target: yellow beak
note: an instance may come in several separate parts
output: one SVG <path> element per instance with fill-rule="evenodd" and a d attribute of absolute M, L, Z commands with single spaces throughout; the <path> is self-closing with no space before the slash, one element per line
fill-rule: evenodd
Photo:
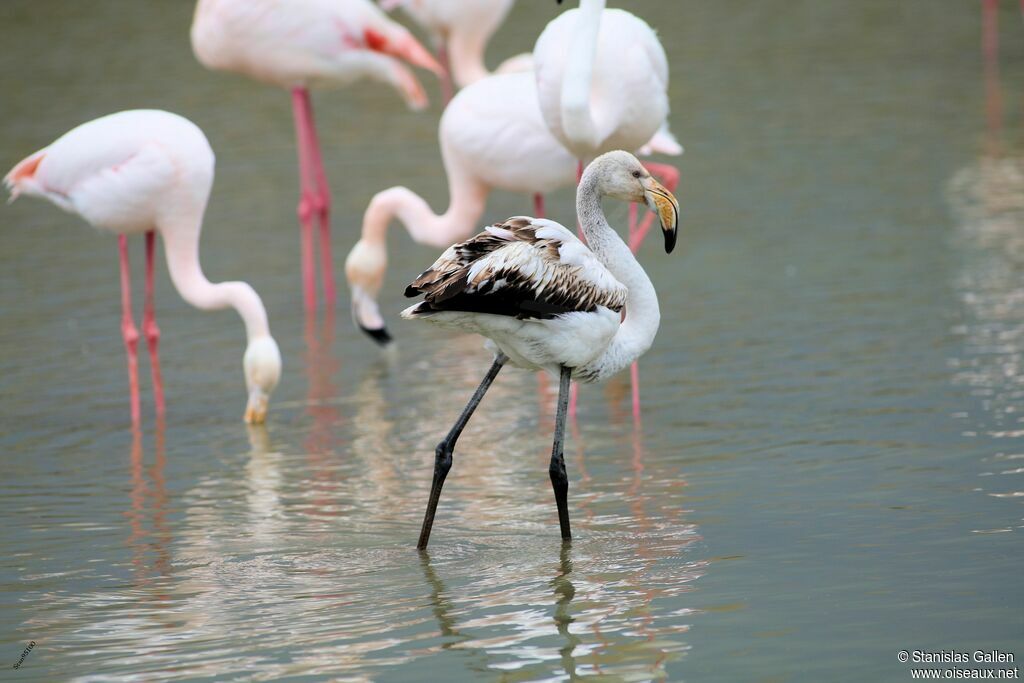
<path fill-rule="evenodd" d="M 670 254 L 675 247 L 679 213 L 679 205 L 677 200 L 668 190 L 652 177 L 648 177 L 643 181 L 644 189 L 644 196 L 647 206 L 653 211 L 658 214 L 665 238 L 665 252 Z"/>

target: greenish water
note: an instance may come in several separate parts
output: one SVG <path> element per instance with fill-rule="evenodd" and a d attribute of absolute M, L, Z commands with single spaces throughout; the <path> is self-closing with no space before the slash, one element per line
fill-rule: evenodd
<path fill-rule="evenodd" d="M 460 442 L 427 557 L 413 551 L 430 480 L 434 448 L 490 362 L 479 341 L 396 320 L 403 284 L 436 256 L 395 229 L 383 305 L 401 345 L 386 358 L 353 330 L 346 313 L 308 325 L 301 311 L 293 129 L 285 93 L 198 66 L 187 45 L 192 2 L 5 0 L 0 8 L 0 152 L 4 169 L 81 121 L 124 108 L 159 107 L 185 114 L 206 130 L 219 159 L 202 247 L 211 279 L 247 278 L 263 296 L 286 361 L 266 430 L 242 425 L 241 326 L 232 312 L 200 313 L 182 302 L 159 267 L 157 303 L 169 410 L 165 429 L 155 427 L 143 361 L 143 432 L 130 431 L 120 333 L 116 241 L 30 198 L 0 209 L 0 540 L 0 665 L 13 680 L 562 680 L 594 675 L 613 680 L 823 681 L 910 680 L 897 651 L 998 649 L 1024 656 L 1020 535 L 1024 521 L 1024 161 L 1021 150 L 1024 34 L 1014 3 L 1002 3 L 1000 72 L 984 79 L 978 3 L 915 1 L 614 2 L 645 16 L 659 31 L 672 67 L 673 128 L 683 143 L 680 249 L 667 257 L 653 240 L 641 255 L 662 297 L 663 328 L 640 367 L 645 404 L 641 429 L 631 424 L 626 381 L 584 391 L 566 450 L 575 541 L 562 548 L 546 469 L 554 403 L 530 373 L 503 372 Z M 432 109 L 415 115 L 381 85 L 317 94 L 315 100 L 335 202 L 334 231 L 339 261 L 351 243 L 371 193 L 401 182 L 441 207 L 446 195 L 436 142 L 436 83 Z M 556 4 L 521 0 L 491 48 L 491 62 L 529 48 Z M 486 221 L 530 211 L 529 198 L 495 194 Z M 562 191 L 548 202 L 551 217 L 571 223 L 572 194 Z M 11 670 L 30 641 L 37 643 L 17 671 Z"/>

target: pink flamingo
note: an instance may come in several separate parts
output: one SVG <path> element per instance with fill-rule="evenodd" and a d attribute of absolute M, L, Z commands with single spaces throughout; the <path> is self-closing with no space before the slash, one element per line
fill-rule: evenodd
<path fill-rule="evenodd" d="M 249 400 L 243 417 L 248 423 L 264 422 L 270 394 L 278 382 L 282 366 L 279 349 L 269 329 L 266 311 L 258 294 L 245 282 L 210 283 L 200 267 L 198 251 L 202 220 L 214 177 L 214 155 L 203 132 L 189 120 L 166 111 L 136 110 L 116 113 L 82 124 L 16 165 L 4 179 L 13 199 L 22 194 L 41 197 L 97 226 L 118 234 L 122 296 L 122 335 L 128 358 L 131 417 L 134 425 L 140 421 L 137 361 L 138 331 L 132 318 L 127 236 L 141 234 L 146 235 L 146 278 L 143 329 L 150 355 L 154 397 L 158 416 L 164 413 L 163 389 L 158 356 L 159 329 L 156 324 L 153 300 L 153 266 L 156 232 L 163 238 L 170 275 L 175 288 L 188 303 L 205 311 L 233 307 L 244 321 L 248 343 L 242 362 Z"/>
<path fill-rule="evenodd" d="M 319 226 L 322 280 L 327 307 L 333 307 L 335 295 L 330 248 L 330 194 L 315 127 L 309 87 L 347 84 L 366 77 L 391 84 L 401 93 L 411 108 L 420 110 L 427 105 L 426 95 L 413 74 L 396 57 L 440 74 L 443 69 L 431 55 L 405 28 L 389 19 L 375 4 L 366 0 L 198 0 L 191 30 L 192 47 L 198 60 L 207 68 L 237 72 L 266 83 L 290 89 L 296 128 L 300 179 L 300 199 L 297 210 L 301 228 L 301 253 L 304 300 L 307 311 L 316 307 L 313 232 L 314 215 Z"/>
<path fill-rule="evenodd" d="M 463 88 L 489 75 L 484 60 L 484 56 L 488 42 L 506 17 L 515 0 L 382 0 L 381 7 L 388 11 L 400 7 L 432 35 L 437 51 L 438 58 L 445 72 L 442 78 L 443 100 L 447 102 L 452 98 L 454 87 Z M 507 73 L 531 69 L 532 61 L 528 53 L 509 58 L 499 66 L 495 73 Z"/>
<path fill-rule="evenodd" d="M 391 341 L 377 302 L 387 266 L 386 233 L 391 220 L 398 219 L 417 243 L 441 249 L 469 236 L 478 229 L 490 191 L 497 189 L 533 195 L 537 217 L 544 217 L 543 193 L 574 184 L 576 161 L 567 149 L 558 142 L 545 125 L 537 101 L 536 82 L 531 72 L 491 75 L 459 91 L 443 113 L 439 128 L 439 140 L 449 188 L 449 206 L 443 214 L 436 214 L 422 197 L 402 186 L 393 187 L 375 194 L 364 213 L 360 240 L 355 244 L 344 263 L 351 294 L 351 309 L 355 323 L 380 345 Z M 650 142 L 657 147 L 659 137 Z"/>
<path fill-rule="evenodd" d="M 534 46 L 533 57 L 541 112 L 550 131 L 579 161 L 578 176 L 582 173 L 584 162 L 608 151 L 619 149 L 637 150 L 658 133 L 667 135 L 666 120 L 669 112 L 667 56 L 655 33 L 646 22 L 625 10 L 605 9 L 605 0 L 581 0 L 579 9 L 568 10 L 547 24 Z M 630 208 L 630 246 L 636 251 L 650 226 L 650 221 L 637 225 L 635 206 Z M 647 164 L 648 169 L 663 176 L 667 189 L 674 191 L 678 182 L 678 171 L 671 166 Z M 639 377 L 636 364 L 631 366 L 633 410 L 635 420 L 640 420 Z M 576 411 L 576 393 L 574 385 L 569 410 L 572 416 Z"/>

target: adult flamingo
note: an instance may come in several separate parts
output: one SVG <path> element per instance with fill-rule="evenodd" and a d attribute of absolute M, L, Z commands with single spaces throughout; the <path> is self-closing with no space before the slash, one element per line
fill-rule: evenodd
<path fill-rule="evenodd" d="M 387 267 L 386 234 L 391 220 L 397 218 L 415 242 L 441 249 L 471 235 L 478 227 L 490 191 L 497 189 L 534 195 L 536 216 L 544 217 L 543 193 L 575 183 L 576 160 L 553 136 L 543 121 L 537 102 L 536 84 L 532 72 L 492 75 L 461 90 L 446 108 L 439 126 L 439 141 L 448 182 L 449 206 L 443 214 L 436 214 L 421 196 L 402 186 L 393 187 L 375 194 L 364 213 L 360 240 L 355 244 L 344 263 L 350 291 L 353 318 L 358 326 L 380 344 L 392 341 L 376 301 Z M 665 144 L 657 135 L 651 145 Z"/>
<path fill-rule="evenodd" d="M 449 101 L 453 95 L 454 87 L 463 88 L 489 75 L 484 59 L 487 43 L 506 17 L 515 0 L 382 0 L 381 6 L 388 11 L 400 7 L 431 34 L 436 45 L 439 60 L 445 71 L 442 81 L 445 102 Z M 531 69 L 531 57 L 527 54 L 511 58 L 500 65 L 494 73 L 506 73 Z"/>
<path fill-rule="evenodd" d="M 579 8 L 567 11 L 548 23 L 536 42 L 533 53 L 541 113 L 551 132 L 579 161 L 580 173 L 586 160 L 613 149 L 638 149 L 664 128 L 669 109 L 667 57 L 655 33 L 646 22 L 625 10 L 605 9 L 605 0 L 581 0 Z M 670 191 L 674 191 L 679 179 L 675 168 L 662 164 L 647 164 L 648 169 L 661 175 Z M 635 204 L 630 207 L 630 241 L 638 246 L 651 222 L 637 224 Z M 634 417 L 639 419 L 640 411 L 638 370 L 634 365 L 631 369 Z M 574 415 L 576 402 L 574 393 L 569 412 Z"/>
<path fill-rule="evenodd" d="M 249 423 L 262 423 L 266 417 L 269 396 L 280 378 L 281 360 L 277 344 L 270 333 L 266 312 L 258 294 L 245 282 L 210 283 L 200 267 L 198 251 L 202 220 L 214 176 L 214 155 L 203 132 L 194 124 L 181 116 L 159 110 L 134 110 L 112 114 L 80 125 L 17 164 L 4 179 L 13 200 L 20 194 L 39 196 L 99 227 L 118 234 L 122 299 L 121 330 L 128 357 L 131 416 L 134 425 L 140 420 L 137 368 L 137 347 L 139 334 L 132 318 L 127 236 L 141 234 L 146 236 L 145 312 L 142 326 L 150 355 L 157 416 L 164 414 L 163 388 L 158 357 L 159 330 L 156 324 L 153 299 L 153 266 L 156 232 L 163 238 L 171 281 L 184 299 L 197 308 L 209 310 L 233 307 L 244 321 L 248 344 L 242 360 L 248 397 L 244 418 Z"/>
<path fill-rule="evenodd" d="M 267 83 L 290 89 L 296 128 L 300 179 L 300 199 L 297 210 L 301 228 L 301 252 L 304 301 L 308 311 L 316 307 L 313 235 L 314 215 L 319 225 L 322 279 L 327 306 L 332 308 L 335 296 L 330 247 L 330 194 L 314 123 L 309 87 L 348 84 L 365 77 L 389 83 L 402 94 L 411 108 L 420 110 L 427 105 L 426 95 L 413 74 L 395 57 L 441 74 L 442 68 L 430 54 L 405 28 L 389 19 L 377 6 L 368 0 L 198 0 L 191 30 L 192 47 L 198 60 L 208 68 L 236 72 Z"/>

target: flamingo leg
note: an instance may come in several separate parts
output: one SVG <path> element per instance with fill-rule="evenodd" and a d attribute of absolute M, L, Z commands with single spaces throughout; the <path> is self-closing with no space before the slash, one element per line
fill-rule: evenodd
<path fill-rule="evenodd" d="M 571 419 L 575 420 L 577 415 L 578 399 L 578 385 L 571 385 L 569 392 L 568 414 Z M 583 159 L 579 159 L 577 165 L 576 181 L 578 186 L 582 178 L 584 167 L 584 163 Z M 581 224 L 577 220 L 577 229 L 579 238 L 585 242 L 585 237 L 583 233 Z"/>
<path fill-rule="evenodd" d="M 508 357 L 499 352 L 492 365 L 461 414 L 445 438 L 437 446 L 435 452 L 435 462 L 431 492 L 416 549 L 423 550 L 427 547 L 442 487 L 451 466 L 454 447 L 458 438 Z"/>
<path fill-rule="evenodd" d="M 571 376 L 572 372 L 570 368 L 563 366 L 561 370 L 558 404 L 552 452 L 549 468 L 549 473 L 556 501 L 561 532 L 563 541 L 571 541 L 571 533 L 567 502 L 568 480 L 563 456 L 564 438 L 564 431 L 569 398 Z"/>
<path fill-rule="evenodd" d="M 301 233 L 301 262 L 304 304 L 307 312 L 314 310 L 316 305 L 313 231 L 313 218 L 315 202 L 315 173 L 310 152 L 311 142 L 306 113 L 309 103 L 308 89 L 297 87 L 292 90 L 293 115 L 295 120 L 300 178 L 300 198 L 297 209 Z"/>
<path fill-rule="evenodd" d="M 327 310 L 333 309 L 336 300 L 330 239 L 330 210 L 332 201 L 315 124 L 312 105 L 308 92 L 306 90 L 305 105 L 306 121 L 310 144 L 309 152 L 312 163 L 314 186 L 313 210 L 318 220 L 321 256 L 321 274 Z"/>
<path fill-rule="evenodd" d="M 652 162 L 644 162 L 644 166 L 671 192 L 674 192 L 678 185 L 680 177 L 679 170 L 670 165 Z M 644 219 L 635 229 L 631 228 L 629 236 L 629 245 L 631 250 L 636 253 L 651 227 L 655 216 L 653 212 L 648 212 Z M 631 205 L 631 227 L 633 212 L 635 205 Z"/>
<path fill-rule="evenodd" d="M 577 163 L 576 181 L 577 187 L 581 181 L 584 169 L 584 163 L 583 159 L 579 159 Z M 585 242 L 585 237 L 582 230 L 582 226 L 577 219 L 577 227 L 578 237 Z"/>
<path fill-rule="evenodd" d="M 151 230 L 146 233 L 146 247 L 145 251 L 146 259 L 145 294 L 143 326 L 143 333 L 146 339 L 150 357 L 150 363 L 156 414 L 159 419 L 165 415 L 165 405 L 162 380 L 162 375 L 159 361 L 158 348 L 160 332 L 155 319 L 154 292 L 154 277 L 155 231 Z"/>
<path fill-rule="evenodd" d="M 994 61 L 996 58 L 998 50 L 998 18 L 999 0 L 983 0 L 982 7 L 982 44 L 983 52 L 987 60 Z M 1022 1 L 1022 9 L 1024 9 L 1024 1 Z"/>
<path fill-rule="evenodd" d="M 442 104 L 445 109 L 454 95 L 454 85 L 449 53 L 447 47 L 446 38 L 442 37 L 437 48 L 437 59 L 442 68 L 441 83 Z"/>
<path fill-rule="evenodd" d="M 634 203 L 629 206 L 629 246 L 634 255 L 638 251 L 653 223 L 655 213 L 649 212 L 639 224 L 637 223 L 638 205 Z M 670 165 L 652 162 L 645 162 L 644 166 L 650 171 L 652 175 L 656 176 L 669 191 L 674 191 L 678 185 L 680 175 L 678 169 Z M 632 406 L 632 411 L 635 424 L 639 425 L 641 414 L 639 387 L 639 374 L 637 362 L 633 362 L 630 367 Z"/>
<path fill-rule="evenodd" d="M 126 351 L 129 377 L 130 407 L 132 424 L 137 426 L 140 422 L 140 411 L 138 377 L 138 366 L 137 350 L 139 334 L 132 317 L 130 266 L 128 257 L 127 236 L 122 234 L 118 236 L 119 244 L 120 270 L 122 309 L 121 331 Z"/>
<path fill-rule="evenodd" d="M 534 208 L 534 214 L 536 218 L 546 218 L 544 195 L 540 193 L 533 194 Z M 538 379 L 538 388 L 542 404 L 547 391 L 547 377 L 545 371 L 538 371 L 537 375 Z"/>

